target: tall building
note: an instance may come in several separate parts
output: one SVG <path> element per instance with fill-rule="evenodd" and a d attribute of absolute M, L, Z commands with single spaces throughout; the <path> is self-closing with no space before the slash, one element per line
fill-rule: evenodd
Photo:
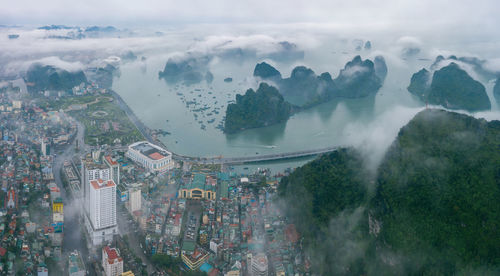
<path fill-rule="evenodd" d="M 172 153 L 165 150 L 160 147 L 146 141 L 141 141 L 129 145 L 128 150 L 126 156 L 132 160 L 140 164 L 145 168 L 151 172 L 158 172 L 162 173 L 174 168 L 174 163 L 172 160 Z"/>
<path fill-rule="evenodd" d="M 105 246 L 102 250 L 102 265 L 106 276 L 118 276 L 122 274 L 123 272 L 123 260 L 119 255 L 119 254 L 118 250 L 114 248 L 110 248 L 109 246 Z"/>
<path fill-rule="evenodd" d="M 112 241 L 114 235 L 118 232 L 116 220 L 116 184 L 111 178 L 112 174 L 108 166 L 99 162 L 99 155 L 93 152 L 92 156 L 88 155 L 82 162 L 82 187 L 84 187 L 84 215 L 87 232 L 89 236 L 88 241 L 92 246 L 96 246 L 108 241 Z"/>
<path fill-rule="evenodd" d="M 81 161 L 81 165 L 82 163 L 81 170 L 82 170 L 81 175 L 81 187 L 83 187 L 84 201 L 84 209 L 88 214 L 90 199 L 89 197 L 90 193 L 90 181 L 99 179 L 104 180 L 109 180 L 111 177 L 111 173 L 109 167 L 101 163 L 96 162 L 89 154 L 83 159 Z"/>
<path fill-rule="evenodd" d="M 50 154 L 50 146 L 46 143 L 45 138 L 42 138 L 41 141 L 41 152 L 43 156 L 51 155 Z"/>
<path fill-rule="evenodd" d="M 90 198 L 89 217 L 91 222 L 95 230 L 111 227 L 116 225 L 116 185 L 113 180 L 105 180 L 100 179 L 96 180 L 90 180 Z"/>
<path fill-rule="evenodd" d="M 107 156 L 105 157 L 104 158 L 104 162 L 108 167 L 110 171 L 111 175 L 110 174 L 111 180 L 112 178 L 116 185 L 120 185 L 120 172 L 119 163 L 111 158 L 111 156 Z"/>
<path fill-rule="evenodd" d="M 142 197 L 141 194 L 141 190 L 137 188 L 133 188 L 129 190 L 129 209 L 130 213 L 132 213 L 136 211 L 141 210 L 142 203 L 141 201 Z"/>
<path fill-rule="evenodd" d="M 248 274 L 252 276 L 267 276 L 268 274 L 268 260 L 266 255 L 262 253 L 261 253 L 254 255 L 255 256 L 250 255 L 250 259 L 248 263 Z"/>

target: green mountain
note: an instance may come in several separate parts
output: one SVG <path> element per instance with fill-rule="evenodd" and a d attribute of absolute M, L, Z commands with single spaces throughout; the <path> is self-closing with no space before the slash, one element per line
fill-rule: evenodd
<path fill-rule="evenodd" d="M 336 79 L 332 79 L 331 75 L 327 72 L 323 73 L 319 76 L 311 69 L 304 66 L 298 66 L 293 69 L 289 78 L 282 78 L 281 73 L 276 69 L 270 65 L 264 62 L 257 64 L 254 70 L 254 76 L 261 78 L 262 80 L 271 81 L 277 85 L 280 92 L 287 101 L 294 105 L 305 108 L 326 102 L 337 97 L 358 98 L 375 94 L 381 87 L 387 74 L 387 67 L 384 58 L 380 56 L 375 57 L 375 62 L 368 60 L 362 60 L 360 56 L 355 56 L 353 60 L 347 63 Z"/>
<path fill-rule="evenodd" d="M 270 125 L 285 121 L 288 119 L 292 111 L 291 105 L 285 101 L 277 89 L 265 83 L 261 83 L 257 91 L 250 89 L 246 91 L 245 95 L 236 95 L 236 103 L 229 104 L 226 111 L 224 130 L 227 133 L 234 133 L 246 129 L 261 127 Z"/>
<path fill-rule="evenodd" d="M 374 63 L 370 60 L 362 60 L 360 56 L 356 56 L 352 61 L 348 62 L 340 72 L 338 77 L 334 80 L 336 85 L 338 88 L 338 97 L 355 98 L 364 97 L 375 94 L 382 86 L 384 79 L 379 78 L 376 72 Z M 385 68 L 385 72 L 379 72 L 379 76 L 385 76 L 387 73 L 387 69 L 383 60 L 379 59 L 377 62 L 380 69 Z"/>
<path fill-rule="evenodd" d="M 488 122 L 464 115 L 438 110 L 427 110 L 420 113 L 406 126 L 402 128 L 396 140 L 387 153 L 385 159 L 379 168 L 377 192 L 373 202 L 377 217 L 383 224 L 378 238 L 399 254 L 411 256 L 406 265 L 418 263 L 421 267 L 414 267 L 419 274 L 424 271 L 434 275 L 453 274 L 457 271 L 471 267 L 491 266 L 500 267 L 500 177 L 500 121 Z"/>
<path fill-rule="evenodd" d="M 324 73 L 320 76 L 316 75 L 313 70 L 304 66 L 298 66 L 293 69 L 290 77 L 282 80 L 279 85 L 280 91 L 281 93 L 287 101 L 297 106 L 308 107 L 330 100 L 335 95 L 335 85 L 329 73 Z"/>
<path fill-rule="evenodd" d="M 280 72 L 272 66 L 265 62 L 261 62 L 263 63 L 258 63 L 255 68 L 253 74 L 254 77 L 258 77 L 264 80 L 279 81 L 277 82 L 281 81 L 282 77 Z"/>
<path fill-rule="evenodd" d="M 30 92 L 37 92 L 46 90 L 65 91 L 69 90 L 76 86 L 87 82 L 87 79 L 83 71 L 70 72 L 53 66 L 47 65 L 43 65 L 39 63 L 35 63 L 31 65 L 26 74 L 25 80 L 27 84 L 28 90 Z"/>
<path fill-rule="evenodd" d="M 466 71 L 462 70 L 456 63 L 453 62 L 448 65 L 434 72 L 430 86 L 428 81 L 429 75 L 428 71 L 424 69 L 413 75 L 408 90 L 422 100 L 434 105 L 441 105 L 450 109 L 464 109 L 471 112 L 483 110 L 488 110 L 492 107 L 483 85 L 469 76 Z"/>
<path fill-rule="evenodd" d="M 429 71 L 424 68 L 418 72 L 412 75 L 411 81 L 410 84 L 407 89 L 408 91 L 422 100 L 427 99 L 428 94 L 430 86 L 431 75 Z"/>
<path fill-rule="evenodd" d="M 321 157 L 297 169 L 290 175 L 282 179 L 279 188 L 281 197 L 287 204 L 287 212 L 303 236 L 306 249 L 310 254 L 314 272 L 323 275 L 497 275 L 500 271 L 500 179 L 500 121 L 487 121 L 460 114 L 438 110 L 425 110 L 416 115 L 400 132 L 385 156 L 375 175 L 365 172 L 363 158 L 353 149 L 343 149 Z"/>

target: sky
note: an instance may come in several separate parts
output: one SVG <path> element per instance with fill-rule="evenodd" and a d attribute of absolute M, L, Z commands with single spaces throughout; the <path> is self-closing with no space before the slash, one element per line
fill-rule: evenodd
<path fill-rule="evenodd" d="M 499 24 L 500 3 L 496 0 L 419 0 L 415 1 L 401 0 L 311 0 L 307 1 L 287 0 L 247 0 L 243 1 L 225 0 L 187 0 L 183 1 L 165 0 L 82 0 L 78 1 L 72 0 L 1 0 L 0 24 L 7 25 L 66 24 L 71 25 L 88 24 L 129 26 L 144 25 L 212 23 L 269 23 L 273 24 L 292 23 L 312 23 L 333 24 L 342 26 L 375 27 L 385 27 L 430 28 L 456 26 L 491 29 L 493 32 Z"/>

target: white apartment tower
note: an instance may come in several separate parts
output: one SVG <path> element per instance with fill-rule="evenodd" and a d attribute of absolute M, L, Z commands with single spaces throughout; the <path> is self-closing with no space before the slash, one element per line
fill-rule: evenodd
<path fill-rule="evenodd" d="M 81 161 L 82 167 L 81 165 L 82 170 L 81 175 L 81 187 L 83 188 L 84 200 L 84 209 L 88 215 L 89 205 L 90 185 L 90 181 L 99 179 L 103 180 L 107 180 L 111 179 L 111 175 L 110 168 L 103 164 L 96 163 L 91 159 L 88 158 Z"/>
<path fill-rule="evenodd" d="M 116 185 L 113 180 L 105 180 L 100 179 L 96 180 L 90 180 L 90 196 L 89 217 L 93 227 L 96 230 L 116 226 Z"/>
<path fill-rule="evenodd" d="M 87 232 L 89 236 L 88 239 L 90 245 L 95 246 L 99 245 L 107 241 L 112 241 L 114 235 L 118 233 L 116 218 L 116 192 L 117 188 L 115 183 L 111 177 L 111 171 L 109 167 L 101 163 L 97 163 L 95 158 L 87 158 L 82 161 L 82 186 L 84 190 L 84 215 Z"/>

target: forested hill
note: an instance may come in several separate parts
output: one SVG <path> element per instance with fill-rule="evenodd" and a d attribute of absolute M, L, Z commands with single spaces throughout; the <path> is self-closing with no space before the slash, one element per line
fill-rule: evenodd
<path fill-rule="evenodd" d="M 265 83 L 261 83 L 257 91 L 250 89 L 243 95 L 236 95 L 236 103 L 229 104 L 226 111 L 226 116 L 224 130 L 227 133 L 234 133 L 246 129 L 266 126 L 286 121 L 291 114 L 292 108 L 290 104 L 286 102 L 276 88 Z"/>
<path fill-rule="evenodd" d="M 379 169 L 377 194 L 374 200 L 374 206 L 383 225 L 379 238 L 385 242 L 401 254 L 414 256 L 412 261 L 428 265 L 424 270 L 444 274 L 451 274 L 468 266 L 476 267 L 485 266 L 500 266 L 500 121 L 489 122 L 465 115 L 438 110 L 427 110 L 420 113 L 406 126 L 402 128 L 396 140 L 388 152 Z"/>
<path fill-rule="evenodd" d="M 297 225 L 309 247 L 314 270 L 322 275 L 449 275 L 478 273 L 483 276 L 500 272 L 500 187 L 500 121 L 487 121 L 456 113 L 439 110 L 424 110 L 418 114 L 405 126 L 401 129 L 374 176 L 369 176 L 364 169 L 362 156 L 353 149 L 346 149 L 326 155 L 298 169 L 280 182 L 280 191 L 292 219 Z M 376 190 L 373 194 L 368 191 L 372 184 Z M 311 234 L 310 229 L 319 229 Z"/>

